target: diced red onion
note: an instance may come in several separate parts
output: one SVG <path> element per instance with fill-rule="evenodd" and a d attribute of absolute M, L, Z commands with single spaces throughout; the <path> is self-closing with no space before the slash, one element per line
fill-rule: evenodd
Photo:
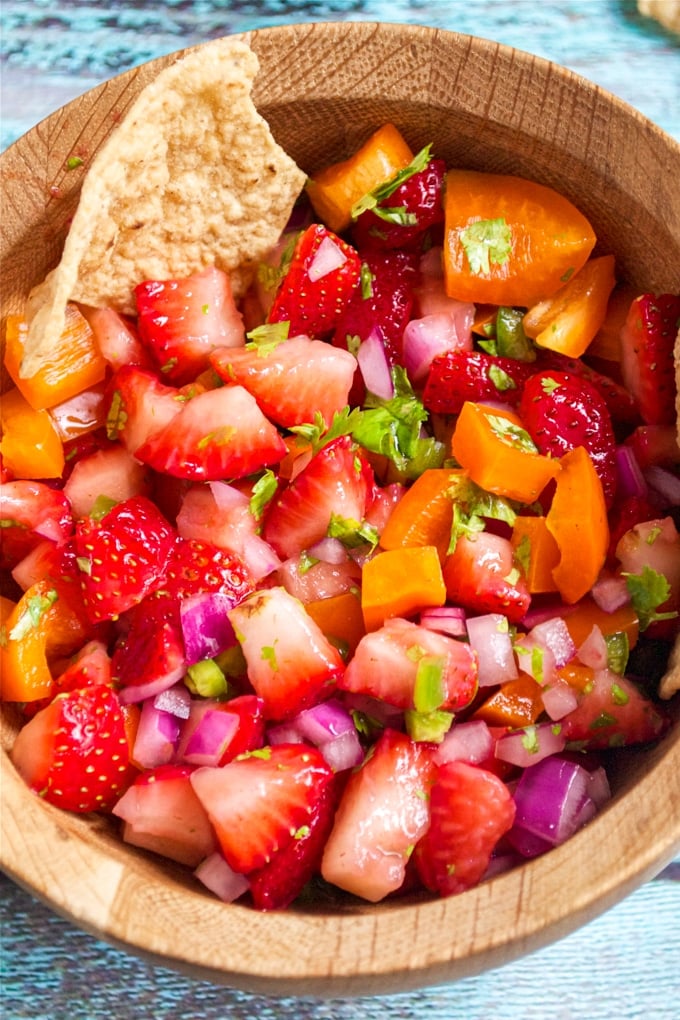
<path fill-rule="evenodd" d="M 611 791 L 607 775 L 605 769 L 601 766 L 599 766 L 588 773 L 588 795 L 592 800 L 598 809 L 602 808 L 611 798 Z"/>
<path fill-rule="evenodd" d="M 185 649 L 186 665 L 190 666 L 200 661 L 211 658 L 234 645 L 236 641 L 233 629 L 226 612 L 234 606 L 234 600 L 224 593 L 198 593 L 182 600 L 180 604 L 180 618 Z"/>
<path fill-rule="evenodd" d="M 312 545 L 307 551 L 312 558 L 331 564 L 336 565 L 345 563 L 348 558 L 347 549 L 339 539 L 327 537 Z"/>
<path fill-rule="evenodd" d="M 560 615 L 538 624 L 530 631 L 530 636 L 542 644 L 551 651 L 554 657 L 556 667 L 560 668 L 568 663 L 576 653 L 576 647 L 564 619 Z"/>
<path fill-rule="evenodd" d="M 317 747 L 329 765 L 336 771 L 342 771 L 355 766 L 363 760 L 364 754 L 351 714 L 345 706 L 335 699 L 329 699 L 301 712 L 291 720 L 270 728 L 268 732 L 268 741 L 273 744 L 307 742 Z"/>
<path fill-rule="evenodd" d="M 584 822 L 584 815 L 588 810 L 586 801 L 593 803 L 589 795 L 589 775 L 587 770 L 578 763 L 553 754 L 522 773 L 514 794 L 517 811 L 515 824 L 552 845 L 557 846 L 573 835 Z"/>
<path fill-rule="evenodd" d="M 501 614 L 485 614 L 483 615 L 466 619 L 466 626 L 470 644 L 478 657 L 478 683 L 480 687 L 490 686 L 517 678 L 518 672 L 510 634 L 506 618 Z"/>
<path fill-rule="evenodd" d="M 487 760 L 493 755 L 494 747 L 493 737 L 487 723 L 483 720 L 470 720 L 454 724 L 434 751 L 434 760 L 438 765 L 450 761 L 462 761 L 472 764 L 479 764 Z"/>
<path fill-rule="evenodd" d="M 608 613 L 612 613 L 630 602 L 630 596 L 625 577 L 608 574 L 602 574 L 592 587 L 591 594 L 593 599 L 600 609 Z"/>
<path fill-rule="evenodd" d="M 239 720 L 237 714 L 214 708 L 206 711 L 189 737 L 183 755 L 183 761 L 190 764 L 217 767 L 224 753 L 234 737 L 239 726 Z"/>
<path fill-rule="evenodd" d="M 135 762 L 144 769 L 150 769 L 169 763 L 174 755 L 176 743 L 179 735 L 180 723 L 176 716 L 155 707 L 153 699 L 149 698 L 142 705 L 132 756 Z"/>
<path fill-rule="evenodd" d="M 565 748 L 565 738 L 562 734 L 560 724 L 541 723 L 502 735 L 496 742 L 495 753 L 496 758 L 525 769 L 533 767 L 549 756 L 557 754 Z"/>
<path fill-rule="evenodd" d="M 465 638 L 468 634 L 466 626 L 466 613 L 462 607 L 450 607 L 446 606 L 430 608 L 421 612 L 419 618 L 419 623 L 428 629 L 457 638 Z"/>
<path fill-rule="evenodd" d="M 301 712 L 296 717 L 295 722 L 302 735 L 317 746 L 343 733 L 355 730 L 354 723 L 350 713 L 345 706 L 335 699 L 329 699 Z"/>
<path fill-rule="evenodd" d="M 210 481 L 208 485 L 217 505 L 219 509 L 226 510 L 249 505 L 249 500 L 246 494 L 237 488 L 222 481 Z"/>
<path fill-rule="evenodd" d="M 154 705 L 158 710 L 166 712 L 180 719 L 185 719 L 189 718 L 191 706 L 191 694 L 184 683 L 179 683 L 156 695 L 153 701 Z"/>
<path fill-rule="evenodd" d="M 565 681 L 556 676 L 551 684 L 546 686 L 542 692 L 542 699 L 545 710 L 552 721 L 559 721 L 578 707 L 578 698 L 574 689 Z"/>
<path fill-rule="evenodd" d="M 269 727 L 267 731 L 267 743 L 273 745 L 306 743 L 295 721 L 289 721 Z"/>
<path fill-rule="evenodd" d="M 357 360 L 366 389 L 380 399 L 390 399 L 394 394 L 394 387 L 389 362 L 386 354 L 382 332 L 379 327 L 374 327 L 364 341 L 360 344 L 357 354 Z"/>
<path fill-rule="evenodd" d="M 413 319 L 406 325 L 403 335 L 403 360 L 410 380 L 415 384 L 423 383 L 435 358 L 451 351 L 467 351 L 471 348 L 470 335 L 471 319 L 465 310 L 463 316 L 457 307 L 454 312 L 441 312 L 425 315 L 417 319 Z M 471 306 L 460 306 L 466 310 Z"/>
<path fill-rule="evenodd" d="M 517 866 L 521 861 L 520 854 L 509 852 L 504 852 L 492 856 L 481 880 L 485 881 L 510 870 Z"/>
<path fill-rule="evenodd" d="M 617 447 L 615 453 L 615 460 L 617 487 L 617 494 L 621 498 L 629 496 L 644 497 L 648 490 L 646 481 L 634 451 L 630 445 L 622 444 Z"/>
<path fill-rule="evenodd" d="M 521 621 L 521 626 L 528 631 L 539 624 L 550 620 L 557 616 L 564 618 L 575 611 L 576 606 L 564 604 L 558 597 L 550 597 L 535 603 L 533 603 Z"/>
<path fill-rule="evenodd" d="M 533 858 L 539 856 L 552 848 L 553 844 L 528 831 L 528 830 L 515 823 L 506 835 L 506 839 L 522 858 Z"/>
<path fill-rule="evenodd" d="M 307 271 L 310 281 L 316 282 L 340 267 L 347 261 L 347 257 L 337 244 L 329 236 L 325 236 L 318 248 Z"/>
<path fill-rule="evenodd" d="M 344 702 L 348 709 L 356 711 L 374 720 L 380 726 L 400 730 L 404 729 L 403 711 L 376 698 L 361 693 L 347 692 L 344 697 Z"/>
<path fill-rule="evenodd" d="M 199 864 L 194 873 L 195 877 L 221 900 L 227 903 L 233 902 L 249 890 L 250 886 L 248 878 L 243 874 L 235 872 L 220 853 L 216 851 Z"/>
<path fill-rule="evenodd" d="M 680 506 L 680 479 L 670 471 L 659 466 L 653 465 L 648 468 L 644 473 L 644 477 L 649 486 L 662 496 L 668 502 L 669 506 Z"/>
<path fill-rule="evenodd" d="M 581 663 L 594 669 L 598 670 L 606 668 L 608 661 L 608 654 L 606 641 L 599 626 L 593 625 L 592 629 L 587 637 L 578 648 L 578 657 Z"/>
<path fill-rule="evenodd" d="M 364 760 L 364 751 L 360 742 L 356 729 L 352 729 L 333 738 L 319 745 L 319 750 L 327 764 L 337 773 L 357 766 Z"/>

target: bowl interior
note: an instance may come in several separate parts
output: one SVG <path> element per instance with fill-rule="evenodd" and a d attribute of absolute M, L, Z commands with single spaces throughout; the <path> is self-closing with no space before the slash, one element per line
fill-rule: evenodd
<path fill-rule="evenodd" d="M 277 915 L 260 915 L 244 907 L 217 903 L 182 869 L 122 844 L 107 820 L 64 815 L 26 790 L 3 751 L 3 866 L 8 873 L 86 929 L 162 963 L 251 990 L 270 993 L 351 994 L 397 991 L 465 976 L 502 963 L 566 933 L 614 903 L 668 861 L 680 842 L 680 728 L 678 724 L 657 748 L 629 752 L 618 764 L 615 801 L 585 830 L 560 849 L 449 901 L 393 901 L 373 907 L 344 897 Z M 589 83 L 544 61 L 488 42 L 437 30 L 405 26 L 329 23 L 258 31 L 245 36 L 262 62 L 253 97 L 276 137 L 307 172 L 349 155 L 378 125 L 394 121 L 415 151 L 430 141 L 448 164 L 526 176 L 559 189 L 590 218 L 598 236 L 598 252 L 615 252 L 619 276 L 643 290 L 677 290 L 680 261 L 680 148 L 641 116 Z M 87 163 L 137 93 L 172 58 L 164 58 L 112 80 L 49 117 L 0 157 L 4 209 L 2 231 L 3 315 L 22 311 L 25 294 L 57 261 Z M 2 746 L 10 747 L 17 720 L 7 707 L 2 719 Z M 85 158 L 84 169 L 68 171 L 67 158 L 74 154 Z"/>

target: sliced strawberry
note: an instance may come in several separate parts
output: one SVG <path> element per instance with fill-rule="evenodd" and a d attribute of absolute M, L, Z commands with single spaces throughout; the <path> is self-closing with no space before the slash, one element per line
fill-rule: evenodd
<path fill-rule="evenodd" d="M 62 492 L 41 482 L 20 479 L 1 483 L 0 488 L 0 533 L 2 537 L 0 560 L 0 567 L 11 570 L 33 549 L 46 539 L 55 544 L 63 543 L 73 532 L 74 526 L 69 502 Z"/>
<path fill-rule="evenodd" d="M 680 446 L 678 439 L 676 424 L 671 425 L 643 425 L 636 428 L 626 440 L 626 444 L 632 447 L 637 462 L 643 471 L 652 466 L 657 466 L 673 470 L 680 467 Z"/>
<path fill-rule="evenodd" d="M 139 602 L 162 583 L 167 562 L 175 541 L 175 532 L 149 499 L 143 496 L 136 496 L 118 503 L 100 519 L 84 518 L 77 524 L 75 542 L 81 574 L 81 583 L 84 599 L 90 618 L 94 621 L 113 619 Z"/>
<path fill-rule="evenodd" d="M 298 600 L 281 587 L 259 590 L 227 613 L 246 659 L 248 678 L 258 696 L 264 700 L 266 718 L 282 719 L 291 717 L 321 698 L 331 694 L 344 669 L 342 658 Z"/>
<path fill-rule="evenodd" d="M 361 262 L 354 248 L 322 225 L 312 224 L 299 236 L 287 271 L 280 284 L 266 320 L 271 323 L 289 321 L 289 336 L 293 337 L 302 334 L 315 338 L 323 338 L 333 331 L 345 305 L 358 286 L 360 276 Z"/>
<path fill-rule="evenodd" d="M 140 341 L 135 324 L 129 319 L 121 315 L 111 308 L 98 308 L 80 305 L 80 310 L 92 329 L 98 349 L 110 366 L 115 370 L 126 364 L 135 365 L 145 368 L 154 366 L 150 353 Z"/>
<path fill-rule="evenodd" d="M 352 228 L 353 241 L 360 250 L 373 248 L 380 249 L 404 248 L 420 242 L 425 232 L 444 220 L 442 193 L 446 167 L 443 160 L 430 159 L 424 169 L 412 174 L 387 197 L 379 201 L 375 210 L 366 210 L 358 218 Z"/>
<path fill-rule="evenodd" d="M 65 668 L 55 679 L 56 688 L 60 692 L 73 690 L 98 685 L 111 686 L 111 660 L 106 646 L 102 641 L 92 640 L 86 644 L 72 659 Z"/>
<path fill-rule="evenodd" d="M 476 614 L 487 613 L 503 613 L 511 623 L 518 623 L 528 610 L 531 599 L 524 579 L 516 576 L 511 543 L 507 538 L 485 531 L 469 536 L 463 535 L 458 538 L 453 552 L 447 556 L 443 566 L 443 573 L 448 598 L 452 603 L 462 606 Z"/>
<path fill-rule="evenodd" d="M 565 372 L 548 370 L 534 373 L 524 384 L 519 409 L 520 418 L 541 453 L 558 458 L 579 446 L 584 447 L 592 459 L 603 487 L 606 504 L 612 506 L 616 490 L 616 465 L 615 456 L 616 442 L 607 406 L 597 390 L 587 379 Z"/>
<path fill-rule="evenodd" d="M 429 824 L 429 793 L 435 770 L 430 746 L 413 741 L 402 733 L 387 728 L 358 769 L 352 773 L 343 792 L 322 858 L 321 873 L 325 880 L 369 901 L 376 902 L 400 888 L 404 880 L 407 863 L 414 845 L 422 838 Z"/>
<path fill-rule="evenodd" d="M 228 595 L 234 606 L 253 590 L 254 585 L 242 562 L 234 555 L 206 541 L 178 538 L 167 561 L 163 586 L 163 590 L 178 601 L 194 594 L 203 592 L 216 593 Z"/>
<path fill-rule="evenodd" d="M 179 413 L 135 451 L 135 456 L 159 472 L 198 481 L 244 477 L 280 460 L 286 454 L 286 447 L 276 428 L 264 415 L 251 395 L 242 386 L 234 385 L 203 392 L 184 403 Z"/>
<path fill-rule="evenodd" d="M 120 441 L 133 456 L 142 444 L 164 428 L 179 412 L 185 397 L 177 390 L 160 382 L 153 371 L 126 364 L 117 371 L 110 383 L 108 395 L 107 434 L 109 439 Z"/>
<path fill-rule="evenodd" d="M 318 412 L 328 426 L 335 412 L 339 412 L 347 403 L 357 365 L 356 359 L 350 354 L 327 343 L 304 336 L 297 336 L 279 344 L 273 349 L 250 347 L 232 350 L 220 350 L 211 356 L 211 363 L 223 380 L 241 384 L 255 397 L 261 409 L 269 419 L 286 428 L 308 422 L 313 422 Z"/>
<path fill-rule="evenodd" d="M 469 645 L 402 619 L 395 618 L 387 621 L 383 627 L 364 636 L 360 641 L 353 657 L 338 684 L 341 689 L 371 696 L 401 709 L 413 709 L 418 698 L 419 663 L 423 660 L 437 659 L 441 664 L 441 702 L 431 707 L 448 711 L 458 711 L 470 704 L 477 691 L 477 664 L 475 656 Z"/>
<path fill-rule="evenodd" d="M 649 424 L 674 424 L 676 415 L 675 407 L 676 391 L 674 360 L 674 347 L 680 323 L 680 295 L 664 294 L 658 296 L 643 294 L 632 302 L 626 321 L 621 333 L 621 370 L 624 383 L 635 399 L 644 423 Z"/>
<path fill-rule="evenodd" d="M 139 316 L 138 325 L 141 338 L 151 351 L 158 367 L 168 381 L 181 385 L 194 379 L 208 366 L 208 355 L 217 348 L 239 346 L 245 342 L 245 332 L 241 315 L 236 306 L 227 274 L 213 266 L 182 279 L 163 281 L 145 281 L 134 289 Z"/>
<path fill-rule="evenodd" d="M 154 592 L 129 611 L 127 620 L 128 630 L 118 643 L 113 653 L 111 667 L 114 682 L 122 688 L 120 694 L 123 704 L 135 703 L 164 691 L 182 678 L 186 669 L 186 664 L 179 612 L 179 606 L 176 600 L 161 592 Z"/>
<path fill-rule="evenodd" d="M 150 850 L 190 867 L 195 867 L 216 848 L 216 839 L 206 812 L 194 791 L 190 779 L 192 767 L 169 764 L 146 771 L 137 777 L 113 808 L 113 813 L 125 822 L 123 837 L 125 842 Z"/>
<path fill-rule="evenodd" d="M 654 519 L 657 515 L 657 508 L 644 496 L 628 496 L 616 501 L 609 514 L 609 528 L 610 536 L 608 550 L 608 558 L 610 562 L 614 560 L 618 543 L 625 534 L 637 525 Z"/>
<path fill-rule="evenodd" d="M 372 497 L 374 482 L 372 470 L 349 436 L 343 436 L 329 443 L 321 449 L 287 487 L 280 492 L 269 505 L 264 521 L 263 536 L 280 556 L 287 558 L 298 554 L 326 536 L 332 516 L 362 522 Z"/>
<path fill-rule="evenodd" d="M 250 874 L 250 890 L 255 908 L 262 910 L 284 909 L 295 900 L 309 880 L 318 872 L 326 840 L 332 828 L 337 800 L 337 783 L 328 782 L 312 809 L 308 822 L 296 832 L 294 838 L 275 854 L 268 864 Z"/>
<path fill-rule="evenodd" d="M 458 351 L 448 352 L 435 358 L 429 370 L 423 394 L 423 404 L 431 412 L 446 414 L 458 414 L 467 399 L 476 402 L 499 401 L 514 406 L 519 403 L 524 383 L 535 370 L 532 363 L 504 357 L 498 357 L 477 351 Z"/>
<path fill-rule="evenodd" d="M 116 694 L 108 686 L 97 685 L 57 695 L 49 705 L 37 713 L 20 731 L 12 748 L 11 757 L 17 769 L 29 786 L 52 804 L 79 813 L 110 808 L 121 795 L 134 777 L 135 771 L 129 764 L 129 750 L 120 703 Z"/>
<path fill-rule="evenodd" d="M 593 681 L 579 695 L 579 706 L 559 721 L 568 746 L 576 745 L 579 749 L 594 750 L 650 742 L 659 738 L 669 725 L 669 721 L 660 708 L 649 700 L 630 679 L 618 675 L 608 670 L 603 670 L 595 673 Z"/>
<path fill-rule="evenodd" d="M 515 805 L 508 788 L 497 776 L 485 769 L 460 761 L 451 761 L 440 766 L 431 791 L 430 808 L 431 822 L 428 831 L 415 848 L 414 859 L 423 884 L 432 891 L 444 896 L 460 893 L 476 885 L 482 878 L 488 866 L 494 849 L 503 835 L 511 828 L 515 815 Z"/>
<path fill-rule="evenodd" d="M 106 448 L 99 449 L 75 463 L 63 491 L 70 504 L 74 517 L 79 518 L 87 516 L 92 509 L 98 497 L 103 496 L 118 502 L 137 495 L 148 495 L 150 490 L 149 479 L 149 471 L 122 445 L 109 443 Z"/>
<path fill-rule="evenodd" d="M 537 370 L 552 369 L 585 378 L 589 382 L 596 388 L 604 401 L 613 422 L 632 423 L 639 421 L 639 413 L 636 402 L 630 392 L 620 382 L 597 370 L 580 359 L 572 358 L 551 350 L 544 348 L 539 350 L 538 360 L 534 363 Z"/>
<path fill-rule="evenodd" d="M 335 330 L 333 342 L 336 346 L 346 348 L 356 342 L 355 337 L 364 342 L 377 326 L 381 331 L 390 364 L 402 364 L 403 332 L 410 318 L 415 299 L 414 289 L 419 281 L 419 256 L 417 252 L 399 251 L 366 251 L 362 256 L 366 274 L 369 278 L 346 304 Z"/>
<path fill-rule="evenodd" d="M 299 744 L 283 744 L 246 754 L 218 768 L 202 767 L 191 774 L 191 782 L 212 823 L 223 853 L 231 868 L 240 873 L 248 873 L 265 866 L 309 824 L 324 790 L 333 779 L 333 773 L 317 749 Z"/>

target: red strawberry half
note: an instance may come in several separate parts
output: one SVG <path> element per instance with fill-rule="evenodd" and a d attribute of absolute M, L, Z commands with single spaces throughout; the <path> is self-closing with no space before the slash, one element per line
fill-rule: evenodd
<path fill-rule="evenodd" d="M 680 295 L 663 294 L 656 297 L 651 294 L 644 294 L 633 301 L 621 334 L 621 370 L 624 382 L 636 401 L 645 424 L 673 424 L 675 420 L 675 406 L 676 388 L 673 356 L 674 346 L 680 325 Z"/>
<path fill-rule="evenodd" d="M 180 600 L 194 594 L 204 592 L 224 594 L 228 595 L 235 605 L 253 590 L 254 585 L 243 563 L 233 554 L 207 542 L 193 539 L 178 538 L 168 560 L 162 589 L 175 599 Z"/>
<path fill-rule="evenodd" d="M 178 602 L 163 592 L 154 592 L 128 613 L 128 630 L 114 650 L 111 663 L 111 671 L 114 682 L 121 687 L 120 696 L 123 703 L 135 703 L 159 693 L 181 680 L 186 670 L 186 662 Z"/>
<path fill-rule="evenodd" d="M 606 670 L 596 672 L 592 683 L 579 697 L 579 706 L 561 720 L 562 732 L 569 745 L 576 744 L 579 749 L 595 750 L 656 741 L 668 727 L 669 719 L 639 689 L 632 681 Z"/>
<path fill-rule="evenodd" d="M 616 489 L 615 440 L 611 419 L 604 400 L 598 391 L 587 379 L 566 372 L 544 371 L 533 374 L 525 383 L 519 407 L 519 413 L 523 423 L 541 453 L 558 458 L 579 446 L 584 447 L 592 459 L 601 482 L 608 507 L 612 505 Z"/>
<path fill-rule="evenodd" d="M 138 325 L 141 338 L 151 351 L 166 380 L 180 385 L 193 379 L 207 366 L 209 353 L 218 347 L 242 345 L 246 339 L 242 318 L 234 302 L 229 278 L 226 273 L 214 267 L 208 267 L 200 272 L 179 280 L 157 281 L 145 281 L 134 288 L 139 316 Z"/>
<path fill-rule="evenodd" d="M 452 351 L 433 359 L 423 393 L 423 404 L 430 411 L 443 414 L 458 414 L 466 400 L 477 402 L 489 401 L 500 401 L 514 406 L 519 402 L 524 383 L 535 370 L 535 366 L 531 363 L 505 357 L 498 357 L 477 351 Z"/>
<path fill-rule="evenodd" d="M 73 533 L 73 521 L 69 502 L 62 492 L 40 482 L 19 479 L 2 483 L 0 491 L 2 539 L 0 557 L 0 567 L 11 569 L 33 549 L 46 539 L 58 544 L 66 540 Z"/>
<path fill-rule="evenodd" d="M 421 879 L 426 887 L 442 896 L 456 894 L 474 886 L 481 880 L 488 866 L 493 850 L 500 839 L 512 826 L 515 815 L 515 806 L 508 788 L 495 774 L 461 761 L 452 761 L 440 766 L 430 796 L 430 828 L 415 850 L 414 857 Z"/>
<path fill-rule="evenodd" d="M 81 813 L 110 808 L 121 795 L 132 780 L 136 771 L 129 766 L 129 750 L 122 712 L 117 695 L 108 686 L 97 685 L 57 695 L 49 705 L 37 713 L 19 732 L 11 752 L 12 759 L 17 769 L 29 786 L 48 801 L 68 810 Z"/>
<path fill-rule="evenodd" d="M 117 504 L 99 519 L 85 518 L 77 523 L 75 540 L 84 601 L 90 618 L 95 621 L 114 619 L 139 602 L 162 583 L 168 558 L 175 542 L 175 532 L 149 499 L 143 496 L 134 496 Z"/>
<path fill-rule="evenodd" d="M 312 224 L 299 237 L 288 269 L 280 284 L 268 315 L 268 323 L 290 322 L 289 337 L 303 334 L 315 338 L 322 338 L 332 332 L 345 305 L 358 286 L 361 267 L 359 256 L 352 247 L 321 224 Z"/>
<path fill-rule="evenodd" d="M 201 767 L 191 774 L 191 782 L 213 825 L 223 853 L 231 868 L 240 873 L 247 873 L 263 867 L 310 824 L 317 805 L 326 787 L 333 780 L 333 773 L 317 749 L 299 744 L 283 744 L 246 754 L 218 768 Z"/>

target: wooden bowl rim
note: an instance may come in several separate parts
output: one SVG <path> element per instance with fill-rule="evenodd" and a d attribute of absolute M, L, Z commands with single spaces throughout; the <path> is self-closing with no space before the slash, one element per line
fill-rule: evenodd
<path fill-rule="evenodd" d="M 0 765 L 2 796 L 0 866 L 12 878 L 72 922 L 115 945 L 191 975 L 265 994 L 348 995 L 400 991 L 446 982 L 497 966 L 564 936 L 602 912 L 659 871 L 680 848 L 680 727 L 676 727 L 651 754 L 650 770 L 567 844 L 510 872 L 498 876 L 459 897 L 408 904 L 365 905 L 329 913 L 295 912 L 261 914 L 241 905 L 224 905 L 198 888 L 190 891 L 167 875 L 162 883 L 150 884 L 148 855 L 131 850 L 115 850 L 104 841 L 85 843 L 81 833 L 82 820 L 59 811 L 30 794 L 4 751 Z M 257 51 L 263 41 L 291 48 L 310 33 L 330 47 L 340 32 L 357 33 L 359 40 L 385 40 L 385 45 L 434 44 L 435 39 L 478 56 L 498 54 L 520 66 L 550 68 L 550 75 L 605 98 L 625 119 L 638 121 L 680 160 L 680 147 L 639 113 L 563 67 L 491 41 L 442 30 L 396 24 L 327 22 L 258 30 L 240 35 Z M 24 137 L 56 127 L 64 111 L 84 101 L 98 102 L 112 83 L 127 83 L 133 93 L 183 49 L 113 77 L 44 119 Z M 185 937 L 188 919 L 198 926 L 193 941 Z M 0 156 L 0 170 L 12 150 L 22 143 L 22 138 Z M 44 860 L 47 846 L 56 851 L 53 859 Z"/>

